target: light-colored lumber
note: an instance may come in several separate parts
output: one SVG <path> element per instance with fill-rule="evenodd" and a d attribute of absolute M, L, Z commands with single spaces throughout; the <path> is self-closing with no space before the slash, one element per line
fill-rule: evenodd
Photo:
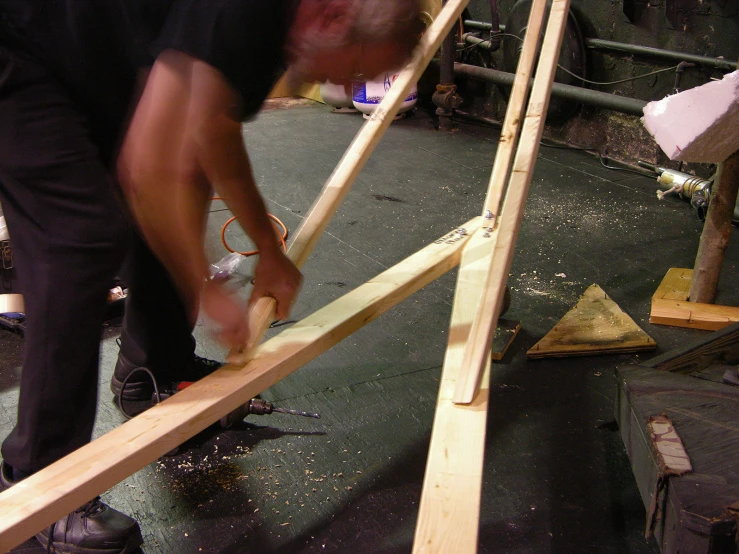
<path fill-rule="evenodd" d="M 739 321 L 739 308 L 719 305 L 688 302 L 660 300 L 653 300 L 651 310 L 649 323 L 705 330 L 717 330 Z"/>
<path fill-rule="evenodd" d="M 498 361 L 502 359 L 520 330 L 521 326 L 520 322 L 502 318 L 499 318 L 497 326 L 494 335 L 494 339 L 491 350 L 491 360 Z"/>
<path fill-rule="evenodd" d="M 660 299 L 686 301 L 689 296 L 689 292 L 693 271 L 692 269 L 676 268 L 670 268 L 655 292 L 652 299 Z"/>
<path fill-rule="evenodd" d="M 496 242 L 488 271 L 481 280 L 482 293 L 466 347 L 462 367 L 454 397 L 456 403 L 470 403 L 474 399 L 483 370 L 486 366 L 494 329 L 497 324 L 508 274 L 511 266 L 516 242 L 539 148 L 561 45 L 569 12 L 570 0 L 553 0 L 537 68 L 518 147 L 515 156 L 512 170 L 496 235 L 491 234 L 490 239 Z"/>
<path fill-rule="evenodd" d="M 0 297 L 0 314 L 9 313 L 25 313 L 24 301 L 22 294 L 2 294 Z"/>
<path fill-rule="evenodd" d="M 652 298 L 649 323 L 705 330 L 719 330 L 739 320 L 739 308 L 735 307 L 693 302 L 689 302 L 688 298 L 693 274 L 693 269 L 677 268 L 670 268 Z"/>
<path fill-rule="evenodd" d="M 287 254 L 299 268 L 303 266 L 326 227 L 405 100 L 412 86 L 420 77 L 445 37 L 462 13 L 470 0 L 448 0 L 434 21 L 424 34 L 411 60 L 398 76 L 384 98 L 360 130 L 339 162 L 293 237 Z M 243 364 L 248 360 L 251 352 L 261 339 L 274 317 L 276 305 L 273 299 L 268 298 L 254 306 L 253 313 L 249 315 L 250 337 L 242 348 L 232 350 L 227 358 L 230 363 Z"/>
<path fill-rule="evenodd" d="M 533 359 L 633 352 L 656 349 L 657 343 L 636 324 L 598 285 L 594 284 L 587 289 L 573 308 L 539 341 L 527 353 L 527 357 Z"/>
<path fill-rule="evenodd" d="M 477 552 L 478 534 L 483 462 L 487 416 L 489 370 L 484 373 L 479 393 L 471 405 L 455 405 L 452 398 L 480 292 L 478 283 L 488 268 L 489 243 L 479 231 L 470 240 L 463 253 L 457 280 L 446 353 L 444 359 L 437 405 L 432 432 L 413 547 L 413 553 L 451 553 L 460 554 Z"/>
<path fill-rule="evenodd" d="M 225 366 L 161 403 L 19 483 L 0 494 L 0 551 L 5 552 L 172 449 L 243 404 L 453 267 L 459 262 L 463 245 L 470 237 L 455 230 L 263 344 L 245 367 L 231 365 Z M 482 220 L 478 217 L 464 225 L 470 233 L 479 228 Z"/>
<path fill-rule="evenodd" d="M 516 146 L 532 75 L 537 55 L 542 26 L 547 5 L 547 0 L 535 0 L 532 5 L 526 29 L 526 33 L 521 51 L 513 84 L 499 140 L 482 214 L 486 218 L 492 219 L 497 218 L 506 184 L 508 179 L 510 166 Z"/>

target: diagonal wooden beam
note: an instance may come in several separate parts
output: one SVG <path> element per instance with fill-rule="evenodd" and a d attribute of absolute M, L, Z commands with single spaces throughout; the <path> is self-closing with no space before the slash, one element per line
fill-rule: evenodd
<path fill-rule="evenodd" d="M 462 255 L 452 312 L 447 349 L 443 365 L 440 387 L 413 546 L 413 553 L 419 554 L 452 552 L 456 554 L 477 552 L 482 473 L 487 416 L 489 371 L 484 374 L 479 394 L 470 406 L 455 405 L 452 399 L 475 312 L 475 307 L 480 295 L 479 284 L 489 265 L 490 243 L 479 230 L 467 244 Z"/>
<path fill-rule="evenodd" d="M 487 273 L 481 282 L 482 296 L 477 306 L 477 310 L 465 352 L 454 398 L 455 403 L 467 404 L 473 401 L 487 359 L 500 310 L 528 193 L 544 127 L 545 119 L 565 28 L 569 12 L 570 0 L 553 0 L 543 43 L 519 144 L 515 157 L 496 236 L 489 239 L 495 240 L 495 247 Z"/>
<path fill-rule="evenodd" d="M 303 266 L 336 211 L 410 92 L 412 85 L 419 79 L 446 36 L 461 15 L 470 0 L 448 0 L 436 18 L 424 34 L 411 60 L 398 76 L 382 101 L 355 137 L 331 175 L 294 236 L 287 254 L 298 267 Z M 265 297 L 255 303 L 249 314 L 250 338 L 242 348 L 232 350 L 227 358 L 230 363 L 245 364 L 256 345 L 260 343 L 269 324 L 273 321 L 276 307 L 273 299 Z"/>
<path fill-rule="evenodd" d="M 508 180 L 510 167 L 519 134 L 520 124 L 524 111 L 537 56 L 543 22 L 547 6 L 547 0 L 534 0 L 529 17 L 522 49 L 519 59 L 506 113 L 499 140 L 487 193 L 484 203 L 482 216 L 490 221 L 490 228 L 495 224 L 495 220 L 498 216 L 501 202 Z"/>
<path fill-rule="evenodd" d="M 185 441 L 334 345 L 396 304 L 458 264 L 463 245 L 470 237 L 455 230 L 263 344 L 245 367 L 227 365 L 103 436 L 79 449 L 0 494 L 0 551 L 5 552 Z M 481 218 L 477 217 L 463 226 L 471 233 L 480 228 Z"/>
<path fill-rule="evenodd" d="M 520 141 L 522 146 L 517 152 L 499 225 L 488 232 L 487 225 L 475 234 L 465 247 L 459 271 L 448 342 L 426 469 L 413 548 L 413 553 L 430 553 L 453 552 L 463 554 L 477 551 L 481 491 L 490 376 L 490 342 L 484 346 L 480 362 L 475 368 L 484 368 L 481 375 L 474 377 L 478 391 L 467 404 L 455 403 L 459 382 L 467 379 L 466 350 L 475 344 L 475 333 L 479 328 L 481 315 L 496 315 L 490 326 L 494 329 L 515 241 L 543 126 L 543 116 L 546 112 L 551 84 L 569 7 L 569 0 L 553 0 L 547 31 Z M 492 297 L 494 306 L 488 305 Z"/>

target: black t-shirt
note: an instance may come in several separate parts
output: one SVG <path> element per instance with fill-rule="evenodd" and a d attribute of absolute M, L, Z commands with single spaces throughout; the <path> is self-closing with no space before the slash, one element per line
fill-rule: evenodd
<path fill-rule="evenodd" d="M 0 44 L 24 51 L 43 63 L 69 91 L 72 97 L 94 122 L 110 131 L 112 126 L 119 127 L 128 110 L 139 69 L 152 64 L 158 54 L 167 49 L 180 50 L 206 62 L 220 71 L 242 97 L 245 119 L 255 114 L 284 69 L 284 46 L 297 3 L 293 0 L 0 0 Z"/>

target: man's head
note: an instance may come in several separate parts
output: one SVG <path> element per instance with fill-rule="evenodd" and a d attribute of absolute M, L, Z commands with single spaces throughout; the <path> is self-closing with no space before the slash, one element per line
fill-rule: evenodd
<path fill-rule="evenodd" d="M 399 69 L 406 63 L 417 43 L 421 28 L 419 0 L 301 0 L 299 4 L 289 39 L 288 56 L 293 79 L 304 81 L 329 81 L 339 84 L 345 84 L 357 80 L 369 80 L 386 71 Z"/>

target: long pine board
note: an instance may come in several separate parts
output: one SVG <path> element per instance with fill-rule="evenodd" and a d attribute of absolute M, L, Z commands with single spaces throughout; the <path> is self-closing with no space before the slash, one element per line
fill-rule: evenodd
<path fill-rule="evenodd" d="M 471 405 L 457 405 L 452 401 L 479 294 L 479 284 L 488 267 L 490 250 L 488 241 L 482 236 L 484 232 L 478 231 L 469 241 L 463 253 L 458 276 L 449 332 L 448 344 L 443 365 L 439 394 L 432 432 L 413 548 L 415 554 L 452 552 L 456 554 L 477 552 L 483 462 L 487 419 L 489 368 L 482 376 L 479 394 Z"/>
<path fill-rule="evenodd" d="M 470 237 L 455 230 L 261 345 L 245 367 L 227 365 L 175 395 L 33 475 L 0 494 L 0 551 L 5 552 L 179 445 L 277 382 L 458 264 L 463 246 Z M 463 225 L 471 233 L 480 228 L 482 218 L 478 217 Z"/>
<path fill-rule="evenodd" d="M 539 149 L 561 46 L 569 13 L 570 0 L 552 0 L 544 39 L 518 147 L 515 156 L 496 235 L 490 237 L 495 246 L 488 270 L 479 283 L 482 292 L 473 323 L 471 335 L 466 346 L 462 368 L 454 396 L 454 402 L 464 404 L 472 402 L 477 391 L 481 375 L 486 366 L 486 362 L 503 299 L 504 291 L 512 263 L 516 243 Z"/>
<path fill-rule="evenodd" d="M 739 321 L 739 308 L 735 307 L 692 302 L 688 301 L 689 292 L 693 275 L 693 269 L 677 268 L 670 268 L 652 298 L 649 323 L 705 330 L 718 330 Z"/>

